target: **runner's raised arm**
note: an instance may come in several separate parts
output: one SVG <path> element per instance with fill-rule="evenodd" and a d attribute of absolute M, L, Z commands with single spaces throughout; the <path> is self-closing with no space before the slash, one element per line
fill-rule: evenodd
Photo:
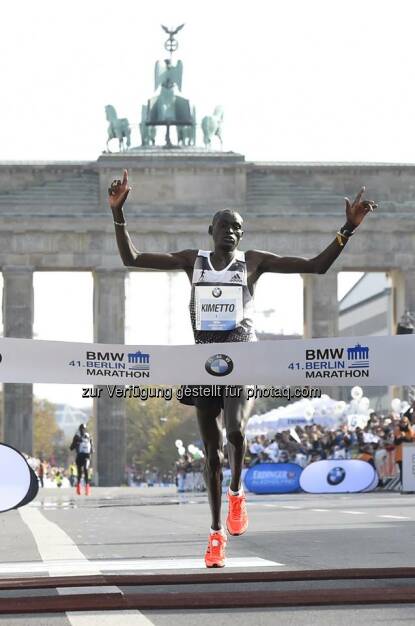
<path fill-rule="evenodd" d="M 122 180 L 117 179 L 112 182 L 108 190 L 109 198 L 109 204 L 113 214 L 116 238 L 119 251 L 122 260 L 125 266 L 161 270 L 185 270 L 190 271 L 193 267 L 198 252 L 194 250 L 187 250 L 171 253 L 142 253 L 137 250 L 132 242 L 126 227 L 127 225 L 124 214 L 123 207 L 131 189 L 128 182 L 128 171 L 124 170 Z"/>
<path fill-rule="evenodd" d="M 352 235 L 368 213 L 373 211 L 377 208 L 377 204 L 371 200 L 361 200 L 366 187 L 362 187 L 353 202 L 346 198 L 346 222 L 336 234 L 336 238 L 320 253 L 316 256 L 310 259 L 298 257 L 283 257 L 272 253 L 255 250 L 251 251 L 247 254 L 248 263 L 255 268 L 257 277 L 266 272 L 283 273 L 305 273 L 324 274 L 330 267 L 342 251 L 350 236 Z"/>

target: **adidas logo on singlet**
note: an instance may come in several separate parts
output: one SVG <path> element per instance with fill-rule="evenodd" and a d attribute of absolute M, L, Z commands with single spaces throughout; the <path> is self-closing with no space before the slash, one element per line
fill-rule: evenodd
<path fill-rule="evenodd" d="M 242 278 L 239 273 L 235 273 L 230 280 L 231 283 L 240 283 L 242 282 Z"/>

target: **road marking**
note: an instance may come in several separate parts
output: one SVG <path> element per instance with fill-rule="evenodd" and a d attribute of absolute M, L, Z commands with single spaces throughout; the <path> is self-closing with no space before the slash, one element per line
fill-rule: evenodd
<path fill-rule="evenodd" d="M 148 618 L 138 611 L 134 610 L 130 611 L 114 611 L 104 611 L 94 612 L 90 611 L 65 613 L 72 626 L 93 626 L 97 625 L 102 626 L 149 626 L 153 623 Z"/>
<path fill-rule="evenodd" d="M 310 509 L 311 511 L 318 512 L 327 512 L 330 510 L 328 509 L 320 509 L 316 508 L 314 509 Z"/>
<path fill-rule="evenodd" d="M 206 569 L 203 559 L 147 559 L 99 560 L 93 561 L 85 559 L 60 560 L 11 563 L 0 563 L 0 575 L 22 573 L 48 573 L 56 575 L 92 574 L 96 575 L 104 572 L 127 571 L 177 570 L 196 569 Z M 228 558 L 226 568 L 280 567 L 285 564 L 256 557 L 248 557 L 244 558 Z"/>
<path fill-rule="evenodd" d="M 364 512 L 357 511 L 345 510 L 341 510 L 339 511 L 345 513 L 349 514 L 358 515 L 363 514 L 367 514 Z"/>
<path fill-rule="evenodd" d="M 86 558 L 71 538 L 56 524 L 48 520 L 44 516 L 38 509 L 28 506 L 17 509 L 20 516 L 31 532 L 37 545 L 38 550 L 43 561 L 51 562 L 52 567 L 58 553 L 60 559 L 67 559 L 78 560 L 82 562 L 88 562 Z M 95 575 L 100 573 L 99 569 L 95 568 Z"/>
<path fill-rule="evenodd" d="M 59 571 L 56 565 L 60 562 L 53 558 L 58 554 L 68 559 L 73 563 L 77 561 L 78 565 L 88 565 L 88 573 L 96 575 L 101 573 L 100 562 L 89 562 L 71 538 L 56 524 L 48 520 L 37 508 L 27 506 L 17 509 L 22 519 L 32 533 L 43 562 L 37 562 L 42 568 L 38 570 L 25 569 L 25 564 L 19 564 L 15 570 L 26 574 L 30 571 L 42 571 L 56 576 Z M 91 612 L 65 612 L 71 626 L 90 626 L 98 623 L 102 626 L 153 626 L 153 622 L 137 610 L 127 612 L 121 611 L 112 611 L 108 613 L 101 612 L 97 613 Z M 62 589 L 57 589 L 58 593 L 62 593 Z M 117 586 L 117 592 L 122 593 Z"/>
<path fill-rule="evenodd" d="M 408 520 L 411 518 L 403 516 L 387 515 L 378 515 L 377 517 L 381 518 L 394 519 L 399 519 Z"/>
<path fill-rule="evenodd" d="M 304 507 L 289 505 L 281 505 L 281 508 L 296 510 L 299 510 L 303 508 Z"/>

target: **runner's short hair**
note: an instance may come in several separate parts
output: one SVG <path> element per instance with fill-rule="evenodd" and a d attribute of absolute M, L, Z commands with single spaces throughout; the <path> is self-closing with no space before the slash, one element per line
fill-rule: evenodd
<path fill-rule="evenodd" d="M 229 208 L 225 208 L 220 210 L 215 213 L 212 219 L 212 225 L 214 225 L 217 220 L 224 214 L 237 214 L 241 218 L 242 222 L 243 220 L 238 210 L 236 209 Z"/>

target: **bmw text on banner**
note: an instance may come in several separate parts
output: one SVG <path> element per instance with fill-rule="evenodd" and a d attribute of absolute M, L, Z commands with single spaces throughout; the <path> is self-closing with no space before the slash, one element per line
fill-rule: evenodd
<path fill-rule="evenodd" d="M 0 339 L 0 382 L 29 383 L 77 383 L 129 385 L 133 383 L 150 384 L 238 384 L 319 385 L 352 386 L 358 383 L 368 386 L 387 385 L 410 385 L 415 383 L 413 356 L 415 349 L 415 335 L 270 341 L 251 343 L 204 344 L 183 346 L 162 346 L 97 344 L 47 341 L 11 338 Z"/>

